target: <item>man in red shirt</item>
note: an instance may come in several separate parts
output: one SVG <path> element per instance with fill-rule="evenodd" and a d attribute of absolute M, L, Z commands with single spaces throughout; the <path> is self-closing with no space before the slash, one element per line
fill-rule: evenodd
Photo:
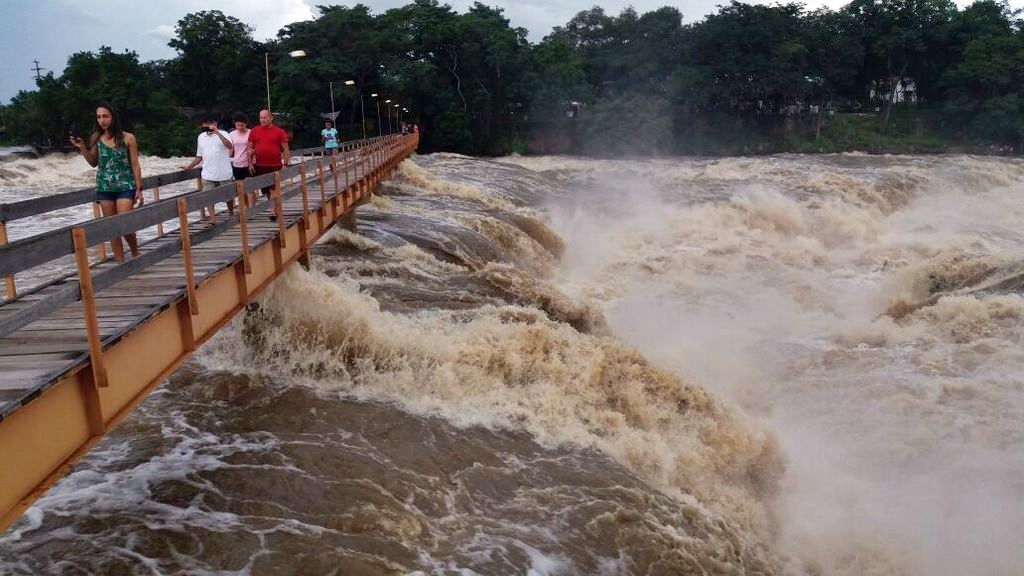
<path fill-rule="evenodd" d="M 277 171 L 289 164 L 290 154 L 287 134 L 280 128 L 273 124 L 273 118 L 269 110 L 264 109 L 259 112 L 259 125 L 250 129 L 249 142 L 249 167 L 251 173 L 256 176 Z M 269 197 L 272 186 L 262 188 L 263 195 Z M 272 220 L 279 216 L 275 213 L 271 216 Z"/>

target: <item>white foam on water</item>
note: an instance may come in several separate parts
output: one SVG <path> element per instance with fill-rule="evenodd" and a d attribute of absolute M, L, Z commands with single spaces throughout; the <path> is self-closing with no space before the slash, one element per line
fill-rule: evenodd
<path fill-rule="evenodd" d="M 1024 558 L 1014 540 L 1024 527 L 1024 435 L 1024 363 L 1021 295 L 947 297 L 897 323 L 882 314 L 896 297 L 926 297 L 930 274 L 951 283 L 977 272 L 976 257 L 995 267 L 1024 258 L 1019 195 L 1024 186 L 1021 162 L 967 158 L 780 157 L 699 161 L 700 176 L 679 189 L 707 187 L 721 191 L 716 200 L 695 205 L 672 199 L 672 189 L 644 190 L 646 186 L 671 186 L 670 179 L 637 179 L 636 206 L 598 187 L 588 175 L 569 182 L 581 186 L 591 202 L 552 206 L 552 225 L 568 242 L 563 289 L 601 302 L 614 333 L 636 346 L 656 363 L 771 420 L 789 464 L 778 508 L 780 550 L 790 558 L 789 570 L 814 574 L 1006 574 L 1024 571 Z M 676 172 L 692 176 L 694 167 Z M 557 161 L 543 168 L 558 171 Z"/>

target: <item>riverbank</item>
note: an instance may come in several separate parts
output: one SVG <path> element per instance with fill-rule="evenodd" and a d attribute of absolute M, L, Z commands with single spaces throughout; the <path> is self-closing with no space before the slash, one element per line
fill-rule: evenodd
<path fill-rule="evenodd" d="M 887 130 L 881 131 L 879 114 L 833 114 L 821 119 L 819 127 L 817 118 L 798 118 L 776 122 L 765 122 L 760 125 L 737 129 L 734 121 L 701 123 L 694 126 L 685 137 L 680 139 L 677 153 L 701 156 L 765 155 L 782 153 L 825 154 L 856 152 L 872 154 L 932 154 L 955 153 L 994 156 L 1009 156 L 1019 154 L 1013 147 L 986 142 L 971 142 L 948 134 L 946 128 L 930 115 L 895 114 Z"/>

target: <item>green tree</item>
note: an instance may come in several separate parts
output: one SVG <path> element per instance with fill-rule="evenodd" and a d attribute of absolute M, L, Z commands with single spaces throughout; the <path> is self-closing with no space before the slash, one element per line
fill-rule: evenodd
<path fill-rule="evenodd" d="M 281 53 L 300 48 L 311 56 L 299 60 L 281 59 L 278 64 L 282 101 L 307 134 L 319 134 L 320 114 L 330 111 L 333 90 L 335 111 L 339 112 L 338 123 L 343 137 L 362 138 L 360 106 L 366 106 L 365 116 L 368 124 L 368 135 L 377 133 L 375 103 L 369 94 L 392 92 L 385 73 L 395 60 L 395 42 L 393 35 L 382 29 L 380 19 L 373 16 L 365 5 L 358 4 L 352 8 L 341 6 L 320 6 L 321 15 L 315 20 L 290 24 L 278 33 L 277 51 Z M 351 79 L 355 85 L 344 84 Z"/>
<path fill-rule="evenodd" d="M 1013 19 L 1018 15 L 1005 4 L 982 0 L 965 9 L 959 16 L 953 27 L 955 37 L 963 44 L 956 62 L 946 68 L 941 80 L 946 96 L 944 108 L 947 116 L 954 122 L 960 134 L 975 140 L 996 142 L 1020 148 L 1024 143 L 1024 91 L 1021 87 L 1024 80 L 1024 40 Z"/>
<path fill-rule="evenodd" d="M 562 40 L 556 37 L 548 37 L 532 50 L 532 63 L 529 68 L 530 72 L 529 85 L 530 99 L 529 114 L 534 121 L 545 122 L 559 121 L 563 119 L 567 105 L 573 101 L 586 103 L 593 101 L 593 91 L 585 76 L 582 56 Z"/>
<path fill-rule="evenodd" d="M 829 99 L 836 94 L 843 95 L 848 102 L 860 100 L 864 90 L 864 81 L 860 78 L 861 66 L 864 60 L 865 50 L 859 22 L 846 11 L 836 12 L 823 8 L 807 14 L 805 18 L 807 45 L 811 47 L 808 59 L 808 77 L 820 79 L 822 90 L 821 96 L 825 99 Z"/>
<path fill-rule="evenodd" d="M 252 27 L 217 10 L 190 13 L 177 22 L 176 37 L 167 44 L 178 52 L 178 56 L 169 63 L 169 80 L 179 104 L 203 110 L 217 110 L 225 114 L 235 109 L 256 109 L 261 101 L 263 81 L 263 59 L 259 44 L 252 37 Z"/>
<path fill-rule="evenodd" d="M 913 79 L 919 95 L 926 100 L 936 98 L 939 90 L 938 80 L 946 63 L 952 22 L 957 9 L 950 0 L 854 0 L 844 10 L 861 23 L 866 54 L 862 77 L 876 86 L 876 94 L 884 96 L 894 94 L 894 83 L 907 78 Z M 884 109 L 882 125 L 883 130 L 888 126 L 894 97 L 886 96 L 883 101 Z"/>
<path fill-rule="evenodd" d="M 810 70 L 810 54 L 802 14 L 802 5 L 792 4 L 771 6 L 742 4 L 734 0 L 729 6 L 722 7 L 718 14 L 708 16 L 695 30 L 695 65 L 702 73 L 698 76 L 710 84 L 703 90 L 709 100 L 705 107 L 714 110 L 730 110 L 739 118 L 764 111 L 776 112 L 806 97 L 811 88 L 807 80 Z"/>
<path fill-rule="evenodd" d="M 37 81 L 37 92 L 20 92 L 12 103 L 10 133 L 15 139 L 45 146 L 64 146 L 69 131 L 85 135 L 95 129 L 95 111 L 97 103 L 108 100 L 117 108 L 126 129 L 147 126 L 154 132 L 150 138 L 139 134 L 140 150 L 146 153 L 183 153 L 184 142 L 167 136 L 175 134 L 175 127 L 185 124 L 185 119 L 175 111 L 170 93 L 164 87 L 163 66 L 158 63 L 140 63 L 135 52 L 114 53 L 109 47 L 101 47 L 97 53 L 81 52 L 71 56 L 62 75 L 56 78 L 52 73 Z"/>
<path fill-rule="evenodd" d="M 402 8 L 391 10 L 385 15 L 386 28 L 399 42 L 399 52 L 404 55 L 388 72 L 403 99 L 412 105 L 416 115 L 425 125 L 422 142 L 427 149 L 446 149 L 469 153 L 497 154 L 506 152 L 523 125 L 523 112 L 529 104 L 529 46 L 525 39 L 526 30 L 511 27 L 501 11 L 477 3 L 464 15 L 457 14 L 447 5 L 441 5 L 435 0 L 419 0 Z"/>

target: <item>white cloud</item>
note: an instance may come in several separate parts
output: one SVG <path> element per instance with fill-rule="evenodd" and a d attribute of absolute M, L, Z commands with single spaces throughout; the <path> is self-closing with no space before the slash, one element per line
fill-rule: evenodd
<path fill-rule="evenodd" d="M 291 23 L 314 19 L 313 9 L 303 0 L 222 0 L 217 3 L 216 9 L 253 27 L 255 39 L 262 41 L 275 38 L 280 29 Z M 180 0 L 174 5 L 181 17 L 189 13 L 212 9 L 208 0 Z"/>
<path fill-rule="evenodd" d="M 146 34 L 160 40 L 167 41 L 175 37 L 175 27 L 168 25 L 160 25 L 147 31 Z"/>

